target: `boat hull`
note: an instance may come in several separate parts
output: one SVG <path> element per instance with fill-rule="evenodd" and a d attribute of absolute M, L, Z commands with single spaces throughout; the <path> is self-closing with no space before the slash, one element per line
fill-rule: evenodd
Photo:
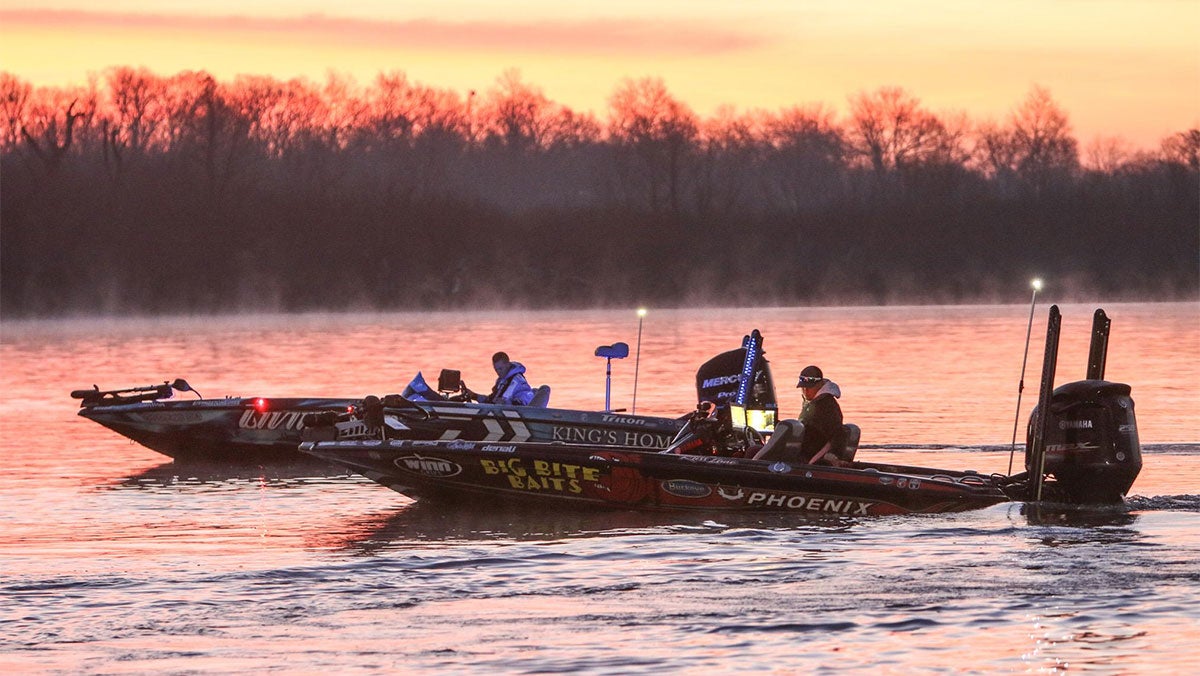
<path fill-rule="evenodd" d="M 391 441 L 309 442 L 300 447 L 305 453 L 350 468 L 387 487 L 413 498 L 450 498 L 461 504 L 478 495 L 525 502 L 546 502 L 615 509 L 797 512 L 812 516 L 870 516 L 919 512 L 954 512 L 980 508 L 1009 500 L 998 484 L 978 474 L 858 463 L 852 468 L 804 465 L 714 456 L 675 455 L 635 449 L 558 444 Z"/>
<path fill-rule="evenodd" d="M 286 461 L 300 457 L 297 448 L 303 440 L 306 415 L 323 413 L 344 414 L 362 401 L 356 399 L 230 398 L 206 400 L 169 400 L 83 407 L 79 414 L 160 453 L 179 460 Z M 527 441 L 550 442 L 585 442 L 598 445 L 623 445 L 658 449 L 667 446 L 684 423 L 676 419 L 559 409 L 452 402 L 440 402 L 402 409 L 387 409 L 387 436 L 421 440 L 472 440 L 494 442 Z"/>
<path fill-rule="evenodd" d="M 79 415 L 110 429 L 148 448 L 177 460 L 202 461 L 281 461 L 297 459 L 297 446 L 301 443 L 305 415 L 328 412 L 345 413 L 357 400 L 324 398 L 291 398 L 270 400 L 269 407 L 264 407 L 256 397 L 203 400 L 157 401 L 80 408 Z"/>

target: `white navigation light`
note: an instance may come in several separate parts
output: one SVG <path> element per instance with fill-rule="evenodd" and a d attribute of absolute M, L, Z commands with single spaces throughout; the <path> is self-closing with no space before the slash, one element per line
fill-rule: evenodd
<path fill-rule="evenodd" d="M 637 311 L 637 315 L 640 319 L 641 318 L 645 317 L 647 313 L 647 309 L 645 308 L 638 308 Z"/>
<path fill-rule="evenodd" d="M 1043 281 L 1039 278 L 1035 278 L 1031 281 L 1031 285 L 1034 291 L 1039 291 L 1043 288 Z"/>

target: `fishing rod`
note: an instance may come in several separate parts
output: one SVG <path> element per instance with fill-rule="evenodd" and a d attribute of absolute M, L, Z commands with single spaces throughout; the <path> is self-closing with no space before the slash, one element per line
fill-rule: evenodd
<path fill-rule="evenodd" d="M 1030 343 L 1032 326 L 1036 304 L 1037 293 L 1042 289 L 1043 283 L 1041 279 L 1036 278 L 1031 281 L 1032 293 L 1029 319 L 1019 384 L 1016 410 L 1009 461 L 1008 473 L 1011 477 L 1012 472 L 1013 458 L 1015 454 L 1015 446 L 1020 414 L 1021 397 L 1023 392 L 1028 353 Z"/>

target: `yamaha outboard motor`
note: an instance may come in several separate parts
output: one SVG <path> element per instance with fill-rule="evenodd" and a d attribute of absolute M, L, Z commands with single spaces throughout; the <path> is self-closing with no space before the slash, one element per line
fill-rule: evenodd
<path fill-rule="evenodd" d="M 1076 503 L 1107 503 L 1120 502 L 1140 472 L 1142 461 L 1130 385 L 1100 380 L 1083 380 L 1062 385 L 1053 391 L 1043 436 L 1045 458 L 1043 472 L 1056 480 L 1046 485 L 1048 500 Z M 1031 474 L 1038 469 L 1034 467 L 1032 426 L 1027 446 L 1026 468 Z M 1039 410 L 1035 409 L 1032 417 L 1036 420 Z"/>
<path fill-rule="evenodd" d="M 1027 499 L 1077 503 L 1120 503 L 1140 472 L 1142 461 L 1130 385 L 1103 380 L 1110 322 L 1102 310 L 1096 310 L 1086 380 L 1065 384 L 1052 390 L 1057 356 L 1058 336 L 1061 319 L 1057 306 L 1051 306 L 1047 333 L 1047 342 L 1039 402 L 1031 415 L 1026 452 L 1026 468 L 1033 482 Z"/>

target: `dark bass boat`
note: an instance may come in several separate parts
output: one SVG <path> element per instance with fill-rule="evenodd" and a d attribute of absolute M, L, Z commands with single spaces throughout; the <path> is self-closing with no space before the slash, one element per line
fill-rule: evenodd
<path fill-rule="evenodd" d="M 229 397 L 218 399 L 174 399 L 175 392 L 196 392 L 185 380 L 114 390 L 87 389 L 71 392 L 73 398 L 82 400 L 79 414 L 175 460 L 269 462 L 292 461 L 301 456 L 296 449 L 304 439 L 360 439 L 467 440 L 491 442 L 564 441 L 652 448 L 664 448 L 684 424 L 684 420 L 602 411 L 583 411 L 548 408 L 548 388 L 528 406 L 482 404 L 462 400 L 449 391 L 432 392 L 419 373 L 403 394 L 360 398 Z"/>
<path fill-rule="evenodd" d="M 344 466 L 409 497 L 442 499 L 459 506 L 476 505 L 481 498 L 625 509 L 670 510 L 756 510 L 791 511 L 812 515 L 881 515 L 914 512 L 956 512 L 1008 501 L 1084 503 L 1119 503 L 1141 470 L 1141 457 L 1129 386 L 1103 380 L 1103 358 L 1090 360 L 1087 379 L 1053 388 L 1059 318 L 1057 306 L 1051 312 L 1039 404 L 1031 416 L 1025 451 L 1026 471 L 1012 476 L 855 460 L 858 430 L 851 425 L 848 448 L 835 467 L 797 457 L 802 428 L 786 437 L 762 434 L 773 423 L 774 409 L 755 400 L 755 391 L 773 404 L 773 388 L 757 331 L 751 335 L 738 355 L 745 363 L 739 378 L 697 376 L 698 393 L 704 401 L 670 445 L 660 451 L 589 444 L 378 439 L 307 442 L 300 447 L 307 454 Z M 1093 358 L 1099 337 L 1093 333 Z M 1107 317 L 1102 339 L 1107 344 Z"/>

